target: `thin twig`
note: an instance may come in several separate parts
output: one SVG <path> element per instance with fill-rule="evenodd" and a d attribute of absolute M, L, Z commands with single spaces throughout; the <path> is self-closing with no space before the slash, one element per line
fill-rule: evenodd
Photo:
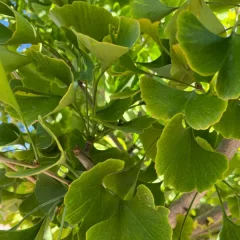
<path fill-rule="evenodd" d="M 108 134 L 109 136 L 113 141 L 118 148 L 123 151 L 125 149 L 123 147 L 115 135 L 111 132 L 111 133 Z"/>
<path fill-rule="evenodd" d="M 10 166 L 14 167 L 14 169 L 10 167 L 12 169 L 15 171 L 17 171 L 15 167 L 13 166 L 15 165 L 24 167 L 31 168 L 31 169 L 39 167 L 38 165 L 32 165 L 18 161 L 6 158 L 7 157 L 0 156 L 0 163 L 2 163 L 8 166 Z M 50 176 L 55 179 L 59 181 L 60 182 L 64 183 L 65 185 L 69 185 L 69 182 L 53 173 L 51 171 L 47 170 L 48 171 L 41 172 L 44 174 Z"/>
<path fill-rule="evenodd" d="M 15 166 L 10 163 L 4 163 L 6 166 L 13 170 L 17 172 L 17 170 Z M 25 178 L 34 184 L 36 184 L 36 179 L 30 176 L 25 176 L 27 177 L 23 177 Z"/>

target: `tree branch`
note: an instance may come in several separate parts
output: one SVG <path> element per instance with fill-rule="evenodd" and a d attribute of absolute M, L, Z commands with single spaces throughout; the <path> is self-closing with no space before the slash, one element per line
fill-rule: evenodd
<path fill-rule="evenodd" d="M 15 171 L 17 171 L 17 170 L 14 165 L 30 168 L 36 168 L 39 166 L 37 165 L 33 165 L 25 163 L 11 159 L 5 157 L 0 155 L 0 163 L 2 163 L 4 164 Z M 47 175 L 59 181 L 66 185 L 69 185 L 69 182 L 66 180 L 60 177 L 48 170 L 46 171 L 44 171 L 43 174 Z M 30 177 L 25 177 L 25 178 L 34 183 L 36 183 L 36 180 L 34 178 Z"/>
<path fill-rule="evenodd" d="M 86 155 L 84 153 L 79 147 L 75 147 L 75 149 L 73 151 L 74 154 L 80 162 L 84 167 L 87 170 L 91 169 L 94 165 L 91 161 L 89 157 Z"/>
<path fill-rule="evenodd" d="M 176 218 L 178 214 L 185 214 L 192 199 L 196 193 L 196 191 L 195 191 L 188 193 L 184 193 L 180 198 L 173 203 L 171 205 L 169 209 L 170 209 L 169 219 L 170 225 L 174 227 L 176 224 Z M 230 139 L 223 139 L 217 148 L 217 151 L 225 155 L 228 159 L 228 160 L 232 160 L 231 159 L 240 147 L 240 140 Z M 205 195 L 207 191 L 198 194 L 198 195 L 192 207 L 196 207 L 199 203 L 201 198 Z"/>

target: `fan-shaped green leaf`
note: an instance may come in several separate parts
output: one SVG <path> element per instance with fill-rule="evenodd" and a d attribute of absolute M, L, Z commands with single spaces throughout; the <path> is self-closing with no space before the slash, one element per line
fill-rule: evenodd
<path fill-rule="evenodd" d="M 176 114 L 181 112 L 185 112 L 186 120 L 189 125 L 195 129 L 205 129 L 219 121 L 221 117 L 227 106 L 227 102 L 224 101 L 215 96 L 210 93 L 204 94 L 198 94 L 194 92 L 188 92 L 175 89 L 164 85 L 158 81 L 146 77 L 141 78 L 140 86 L 143 99 L 146 103 L 147 110 L 151 113 L 154 118 L 165 120 L 168 120 Z"/>
<path fill-rule="evenodd" d="M 21 55 L 17 53 L 15 53 L 7 49 L 6 47 L 0 46 L 0 60 L 5 71 L 7 72 L 11 72 L 28 64 L 33 60 L 29 57 Z"/>
<path fill-rule="evenodd" d="M 120 20 L 118 33 L 116 39 L 116 44 L 122 46 L 130 48 L 132 47 L 139 37 L 140 35 L 140 26 L 138 21 L 137 20 L 124 17 L 120 17 Z"/>
<path fill-rule="evenodd" d="M 222 179 L 223 173 L 227 170 L 228 164 L 226 157 L 219 153 L 210 151 L 205 149 L 200 146 L 193 135 L 193 132 L 191 128 L 184 128 L 182 124 L 183 118 L 183 114 L 177 114 L 167 123 L 157 144 L 156 168 L 158 175 L 164 175 L 164 184 L 173 186 L 177 191 L 186 192 L 196 189 L 201 192 L 210 187 L 218 180 Z"/>
<path fill-rule="evenodd" d="M 231 100 L 228 102 L 228 106 L 227 109 L 224 113 L 222 117 L 218 123 L 213 127 L 218 131 L 226 138 L 232 139 L 230 138 L 240 139 L 240 130 L 239 126 L 240 112 L 240 101 L 238 100 Z"/>
<path fill-rule="evenodd" d="M 80 235 L 84 240 L 86 231 L 92 226 L 101 221 L 108 219 L 113 213 L 115 211 L 119 201 L 117 197 L 113 195 L 103 186 L 102 182 L 105 176 L 112 173 L 116 172 L 122 169 L 124 165 L 124 161 L 110 159 L 102 163 L 97 164 L 97 165 L 88 171 L 82 174 L 79 179 L 75 180 L 71 185 L 65 197 L 65 204 L 67 208 L 66 213 L 66 220 L 71 224 L 76 224 L 82 221 L 80 228 Z"/>
<path fill-rule="evenodd" d="M 107 220 L 97 224 L 88 230 L 87 235 L 87 240 L 123 240 L 127 239 L 136 240 L 167 240 L 171 239 L 171 235 L 172 233 L 171 228 L 168 222 L 168 210 L 163 207 L 159 207 L 156 211 L 154 208 L 154 200 L 152 195 L 149 189 L 143 185 L 140 185 L 137 192 L 135 197 L 132 200 L 120 202 L 119 206 L 115 214 L 111 216 L 111 218 Z M 147 218 L 150 221 L 146 221 Z"/>
<path fill-rule="evenodd" d="M 133 17 L 138 19 L 141 18 L 145 18 L 149 19 L 153 22 L 160 20 L 178 8 L 176 7 L 168 7 L 158 0 L 134 0 L 131 5 L 131 10 Z"/>
<path fill-rule="evenodd" d="M 177 39 L 179 42 L 181 47 L 185 53 L 189 64 L 192 70 L 204 76 L 208 76 L 213 74 L 218 71 L 222 64 L 227 54 L 228 48 L 229 38 L 222 38 L 206 29 L 198 19 L 190 12 L 185 11 L 179 14 L 178 21 L 178 28 Z M 221 51 L 218 50 L 221 49 Z"/>
<path fill-rule="evenodd" d="M 0 126 L 0 146 L 9 145 L 11 145 L 16 144 L 18 139 L 19 139 L 20 133 L 17 127 L 13 124 L 2 123 Z"/>
<path fill-rule="evenodd" d="M 106 106 L 101 109 L 98 110 L 96 114 L 98 118 L 99 118 L 104 121 L 111 122 L 116 121 L 121 118 L 124 113 L 130 106 L 132 102 L 132 98 L 131 97 L 129 98 L 113 100 Z"/>
<path fill-rule="evenodd" d="M 4 32 L 7 33 L 8 38 L 6 40 L 6 34 L 5 34 L 0 38 L 0 42 L 1 42 L 8 45 L 28 43 L 35 43 L 39 42 L 40 39 L 39 39 L 35 30 L 31 24 L 18 12 L 14 10 L 4 3 L 0 1 L 0 13 L 15 18 L 16 23 L 14 31 L 11 34 L 9 29 L 9 31 L 5 29 Z M 2 37 L 4 37 L 5 41 L 4 42 Z"/>
<path fill-rule="evenodd" d="M 240 62 L 240 35 L 233 33 L 233 34 L 229 39 L 229 41 L 228 46 L 229 44 L 227 55 L 224 61 L 218 74 L 216 89 L 218 93 L 219 96 L 224 99 L 235 99 L 239 97 L 240 95 L 240 70 L 239 66 Z"/>
<path fill-rule="evenodd" d="M 58 27 L 64 26 L 68 27 L 72 27 L 78 32 L 86 35 L 99 41 L 101 41 L 105 36 L 109 34 L 109 24 L 117 27 L 119 21 L 111 15 L 108 11 L 103 8 L 92 5 L 82 1 L 75 1 L 70 5 L 66 5 L 62 7 L 56 7 L 50 11 L 50 17 L 55 23 Z"/>
<path fill-rule="evenodd" d="M 128 169 L 125 169 L 119 172 L 110 174 L 109 175 L 105 177 L 103 182 L 105 186 L 116 194 L 122 199 L 131 199 L 133 196 L 136 185 L 137 179 L 142 165 L 142 161 L 140 161 Z"/>
<path fill-rule="evenodd" d="M 109 67 L 117 60 L 122 56 L 129 51 L 129 48 L 121 46 L 116 45 L 111 43 L 103 42 L 99 42 L 88 36 L 80 33 L 75 32 L 76 35 L 78 40 L 79 46 L 79 47 L 83 46 L 86 48 L 101 61 L 102 66 L 103 70 L 105 70 Z"/>

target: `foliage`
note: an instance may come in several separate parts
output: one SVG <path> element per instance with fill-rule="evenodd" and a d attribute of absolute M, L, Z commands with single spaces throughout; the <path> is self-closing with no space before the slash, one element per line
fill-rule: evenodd
<path fill-rule="evenodd" d="M 73 240 L 134 240 L 207 239 L 240 240 L 239 177 L 239 152 L 229 161 L 229 156 L 219 149 L 221 141 L 231 139 L 240 140 L 240 69 L 239 0 L 218 1 L 188 0 L 124 0 L 119 1 L 95 0 L 33 0 L 29 1 L 1 0 L 0 5 L 0 190 L 0 222 L 8 231 L 0 229 L 0 239 Z M 197 190 L 203 199 L 197 206 L 193 204 L 198 195 L 194 195 L 185 215 L 175 214 L 176 224 L 172 224 L 171 208 L 185 193 Z M 222 221 L 217 221 L 210 215 L 202 222 L 206 208 L 213 210 L 220 207 L 223 213 Z M 212 225 L 219 224 L 217 232 Z"/>

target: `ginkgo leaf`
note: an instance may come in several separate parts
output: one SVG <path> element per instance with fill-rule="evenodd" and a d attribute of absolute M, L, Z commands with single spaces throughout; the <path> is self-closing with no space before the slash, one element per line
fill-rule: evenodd
<path fill-rule="evenodd" d="M 79 43 L 80 49 L 82 45 L 86 48 L 101 61 L 102 66 L 103 70 L 105 70 L 109 67 L 122 56 L 129 51 L 128 47 L 119 46 L 111 43 L 105 42 L 99 42 L 92 38 L 86 35 L 79 33 L 75 32 L 76 35 Z"/>
<path fill-rule="evenodd" d="M 104 178 L 103 182 L 105 186 L 116 194 L 122 199 L 131 199 L 134 193 L 135 188 L 138 176 L 142 165 L 142 161 L 140 161 L 128 169 L 125 169 L 119 172 L 110 174 Z"/>
<path fill-rule="evenodd" d="M 143 77 L 140 82 L 140 86 L 143 100 L 146 102 L 146 106 L 147 110 L 151 113 L 152 117 L 164 120 L 168 120 L 176 114 L 181 112 L 185 113 L 187 123 L 194 129 L 205 129 L 219 121 L 222 115 L 227 107 L 227 102 L 224 101 L 215 96 L 210 93 L 202 94 L 198 94 L 194 92 L 188 92 L 180 90 L 175 89 L 164 85 L 160 82 L 151 78 Z"/>
<path fill-rule="evenodd" d="M 110 219 L 97 224 L 88 230 L 87 235 L 87 240 L 123 240 L 127 239 L 136 240 L 167 240 L 171 239 L 172 230 L 168 222 L 168 211 L 165 207 L 160 207 L 155 210 L 154 207 L 154 199 L 152 195 L 150 190 L 144 185 L 139 185 L 136 195 L 132 200 L 126 201 L 121 201 L 118 208 L 114 215 L 112 215 Z"/>
<path fill-rule="evenodd" d="M 78 32 L 86 35 L 99 41 L 101 41 L 105 36 L 109 34 L 109 25 L 113 25 L 113 26 L 117 27 L 118 23 L 118 19 L 114 18 L 108 11 L 103 8 L 89 4 L 85 2 L 81 1 L 75 1 L 70 5 L 65 5 L 62 7 L 56 7 L 50 11 L 50 16 L 54 23 L 59 27 L 64 26 L 68 27 L 72 27 Z"/>
<path fill-rule="evenodd" d="M 224 215 L 223 220 L 223 226 L 220 233 L 220 240 L 240 240 L 240 226 L 237 225 L 231 221 L 228 217 Z"/>
<path fill-rule="evenodd" d="M 76 224 L 82 221 L 80 228 L 80 235 L 84 240 L 85 233 L 89 228 L 97 223 L 105 220 L 109 218 L 114 212 L 118 204 L 118 198 L 110 193 L 109 190 L 104 187 L 102 183 L 104 177 L 110 174 L 121 170 L 124 165 L 124 161 L 110 159 L 98 164 L 88 171 L 84 173 L 76 180 L 72 183 L 65 197 L 65 204 L 67 208 L 66 213 L 66 220 L 71 224 Z"/>
<path fill-rule="evenodd" d="M 201 23 L 211 32 L 217 34 L 218 34 L 225 31 L 224 27 L 220 20 L 217 17 L 209 8 L 207 4 L 206 4 L 204 0 L 197 0 L 199 1 L 193 0 L 189 0 L 184 3 L 178 10 L 170 20 L 167 26 L 166 25 L 165 33 L 169 36 L 171 44 L 177 44 L 176 33 L 178 29 L 177 24 L 177 20 L 180 14 L 185 10 L 191 13 L 198 18 Z"/>
<path fill-rule="evenodd" d="M 130 97 L 128 98 L 114 100 L 112 101 L 104 107 L 98 110 L 96 114 L 97 117 L 104 121 L 108 122 L 112 122 L 117 120 L 122 117 L 122 116 L 124 113 L 130 106 L 132 102 L 132 98 Z"/>
<path fill-rule="evenodd" d="M 238 100 L 231 100 L 228 102 L 228 106 L 227 109 L 224 113 L 222 117 L 219 122 L 215 125 L 214 124 L 214 128 L 222 134 L 225 138 L 229 138 L 229 139 L 233 138 L 236 139 L 240 139 L 240 130 L 239 126 L 240 112 L 240 101 Z"/>
<path fill-rule="evenodd" d="M 2 38 L 1 36 L 0 38 L 0 42 L 7 45 L 19 44 L 30 43 L 38 43 L 40 40 L 37 35 L 36 31 L 34 28 L 21 14 L 2 2 L 0 2 L 0 13 L 11 17 L 14 17 L 16 22 L 13 32 L 11 30 L 7 31 L 5 28 L 5 35 L 4 33 L 5 43 Z M 8 38 L 6 40 L 6 30 Z M 3 29 L 2 27 L 1 30 Z"/>
<path fill-rule="evenodd" d="M 11 51 L 6 48 L 7 47 L 0 46 L 0 60 L 5 71 L 7 72 L 11 72 L 28 64 L 33 60 L 30 57 L 22 55 L 19 54 Z M 14 62 L 13 60 L 14 58 Z"/>
<path fill-rule="evenodd" d="M 9 145 L 17 144 L 19 139 L 20 135 L 19 129 L 13 124 L 2 123 L 1 125 L 0 123 L 0 146 Z"/>
<path fill-rule="evenodd" d="M 116 40 L 116 44 L 122 46 L 130 48 L 133 46 L 139 37 L 140 35 L 140 26 L 138 21 L 137 20 L 124 17 L 120 17 L 120 20 L 118 33 L 115 42 Z"/>
<path fill-rule="evenodd" d="M 160 20 L 164 17 L 172 12 L 178 8 L 174 7 L 168 7 L 158 0 L 134 0 L 131 5 L 131 11 L 134 18 L 145 18 L 149 19 L 153 22 Z"/>
<path fill-rule="evenodd" d="M 38 73 L 42 75 L 46 78 L 55 80 L 55 78 L 63 83 L 67 85 L 71 84 L 73 81 L 73 75 L 70 68 L 63 60 L 49 57 L 41 53 L 34 50 L 35 49 L 31 49 L 27 51 L 29 52 L 28 53 L 32 58 L 36 66 Z"/>
<path fill-rule="evenodd" d="M 218 93 L 219 96 L 224 99 L 237 99 L 240 95 L 240 70 L 239 66 L 240 62 L 240 35 L 233 33 L 229 39 L 228 48 L 228 52 L 223 64 L 222 65 L 220 71 L 219 71 L 217 80 L 216 89 Z"/>
<path fill-rule="evenodd" d="M 219 70 L 227 54 L 228 50 L 229 38 L 222 38 L 206 29 L 200 21 L 191 13 L 187 11 L 184 11 L 179 15 L 177 23 L 178 25 L 177 39 L 179 42 L 181 47 L 186 55 L 186 57 L 191 68 L 193 70 L 199 74 L 205 76 L 213 75 L 215 73 Z M 218 50 L 221 49 L 221 51 Z"/>
<path fill-rule="evenodd" d="M 226 158 L 223 154 L 207 150 L 198 144 L 194 136 L 192 128 L 184 128 L 182 124 L 183 119 L 183 114 L 177 114 L 167 123 L 159 140 L 158 141 L 157 145 L 156 168 L 158 175 L 164 175 L 164 183 L 167 185 L 173 186 L 177 191 L 186 192 L 196 189 L 201 192 L 209 188 L 218 180 L 222 179 L 224 173 L 228 167 L 228 163 Z"/>
<path fill-rule="evenodd" d="M 0 63 L 0 79 L 1 77 L 0 86 L 0 101 L 2 101 L 4 103 L 9 105 L 15 109 L 18 113 L 19 115 L 21 112 L 19 106 L 16 100 L 15 95 L 14 95 L 10 86 L 3 68 L 1 62 Z"/>

